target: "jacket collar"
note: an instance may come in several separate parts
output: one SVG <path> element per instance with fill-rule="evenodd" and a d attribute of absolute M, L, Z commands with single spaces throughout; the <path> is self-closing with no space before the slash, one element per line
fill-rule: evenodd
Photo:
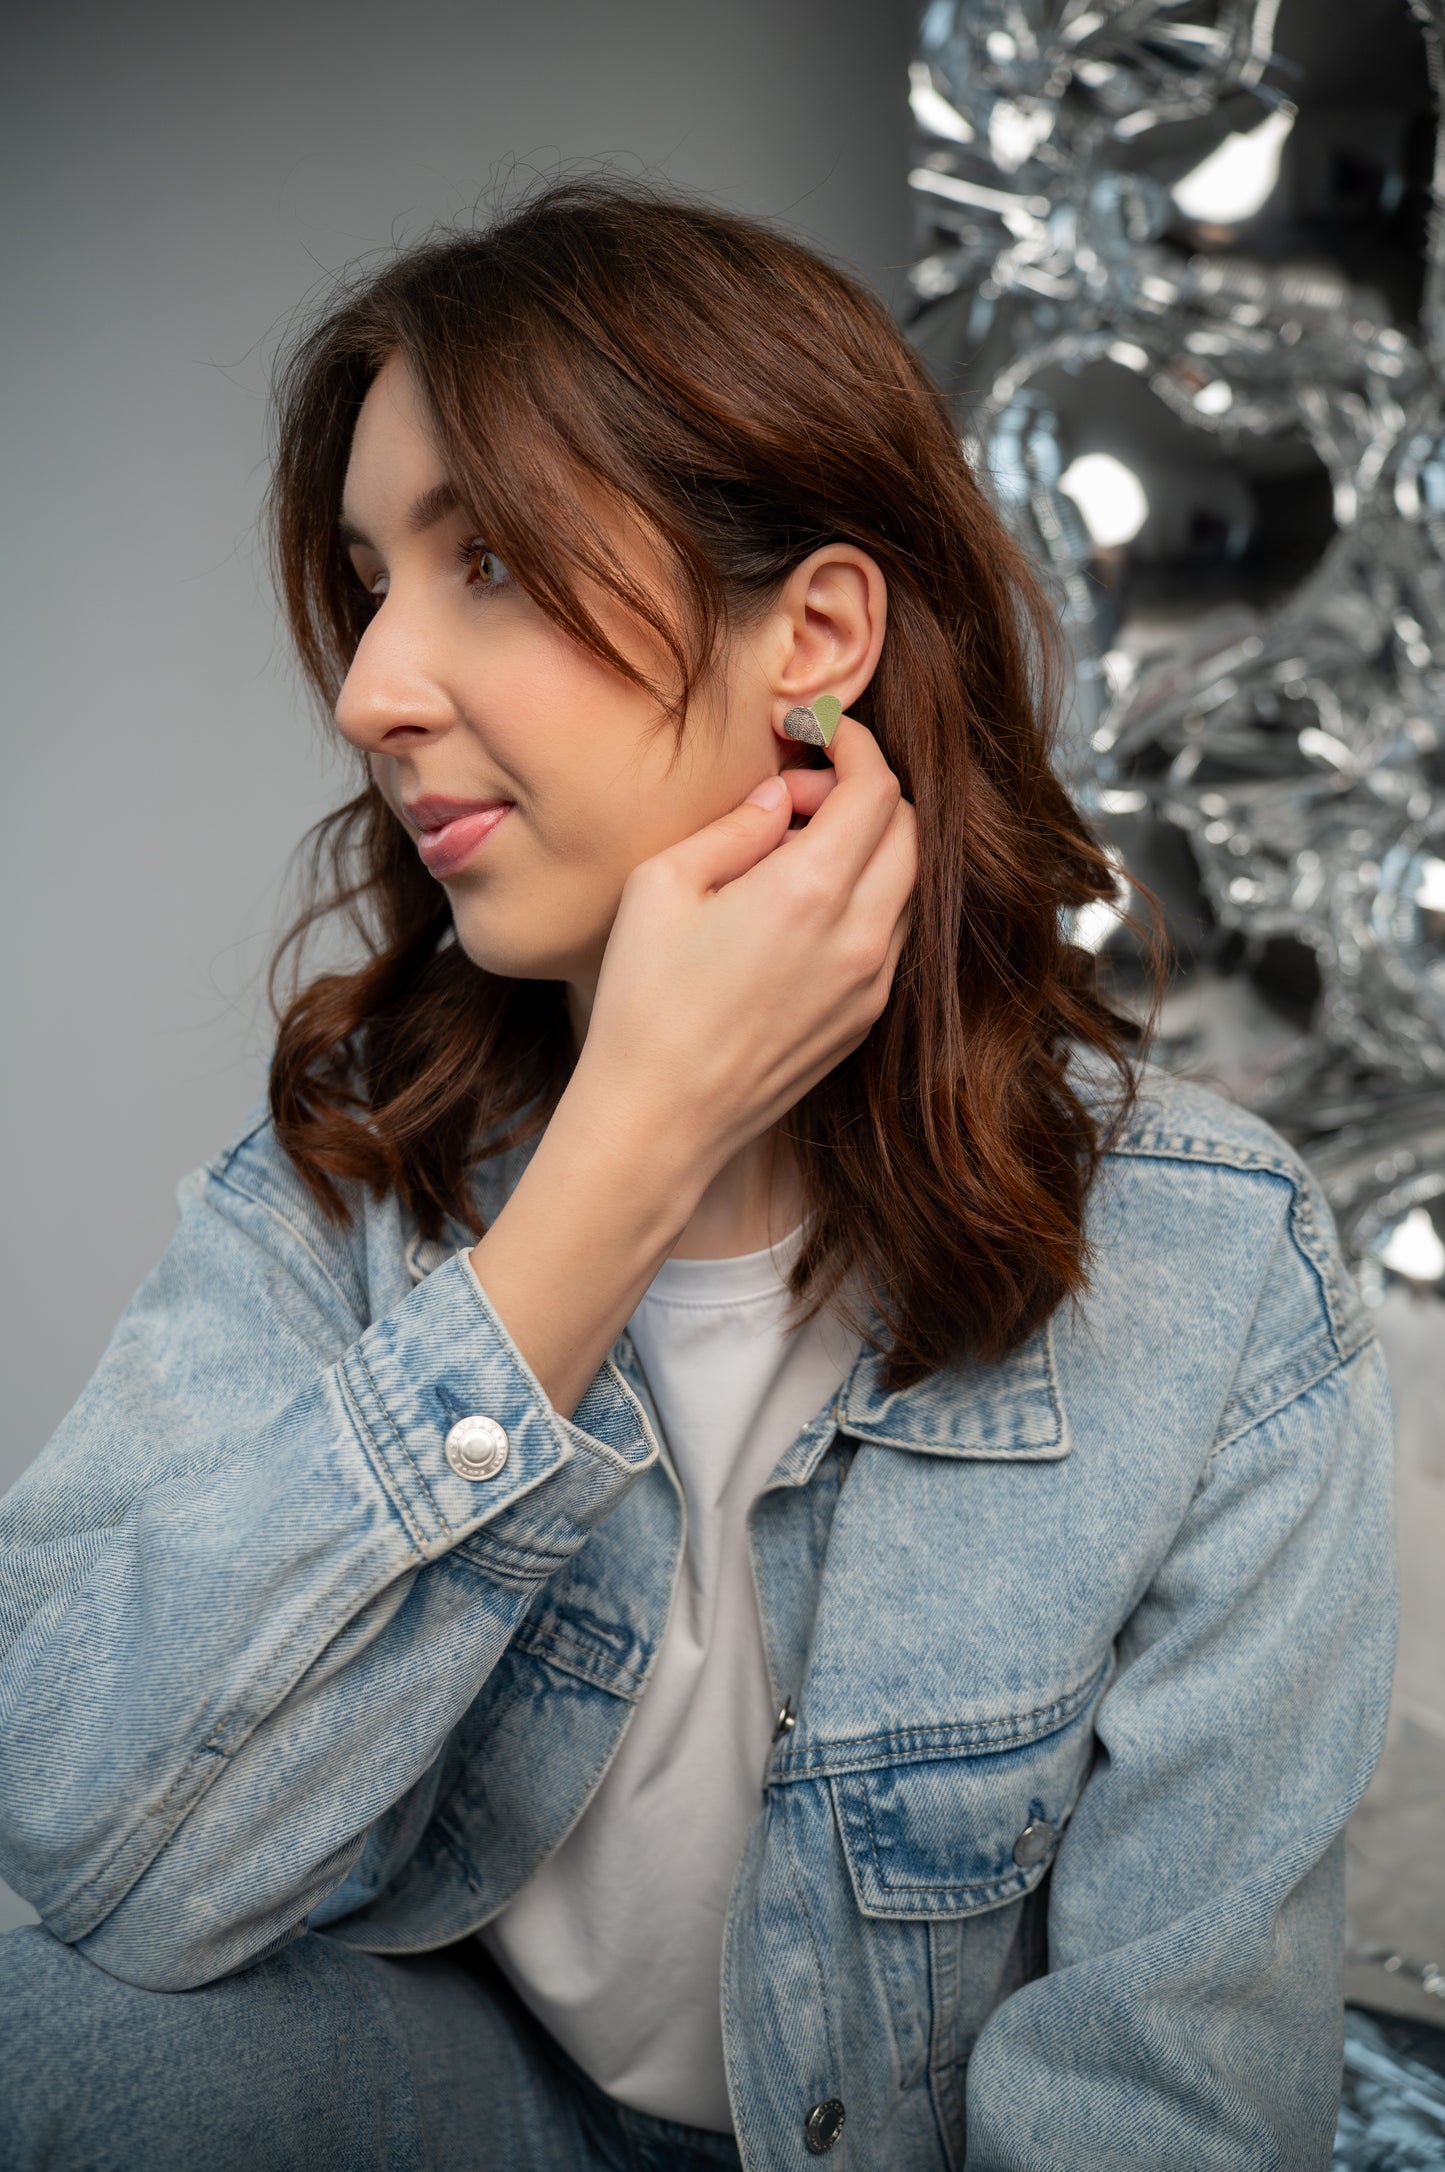
<path fill-rule="evenodd" d="M 770 1476 L 768 1487 L 806 1485 L 838 1431 L 861 1446 L 909 1451 L 966 1460 L 1057 1460 L 1069 1455 L 1072 1443 L 1056 1381 L 1053 1318 L 1037 1334 L 995 1364 L 950 1366 L 909 1388 L 889 1392 L 882 1383 L 884 1358 L 865 1344 L 833 1399 L 793 1441 Z M 630 1337 L 624 1329 L 612 1348 L 612 1361 L 642 1403 L 660 1438 L 660 1422 Z M 869 1323 L 882 1338 L 882 1322 L 872 1313 Z"/>
<path fill-rule="evenodd" d="M 909 1388 L 890 1391 L 883 1385 L 883 1357 L 865 1345 L 839 1394 L 836 1421 L 841 1430 L 861 1442 L 959 1458 L 1060 1459 L 1068 1454 L 1072 1445 L 1058 1388 L 1053 1319 L 1000 1361 L 949 1365 Z M 874 1329 L 881 1334 L 881 1323 L 874 1317 Z"/>

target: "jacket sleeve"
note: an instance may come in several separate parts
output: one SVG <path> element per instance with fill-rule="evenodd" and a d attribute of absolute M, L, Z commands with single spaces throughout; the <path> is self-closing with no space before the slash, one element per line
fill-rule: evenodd
<path fill-rule="evenodd" d="M 603 1364 L 569 1422 L 557 1414 L 495 1314 L 461 1249 L 377 1319 L 368 1321 L 360 1266 L 306 1208 L 299 1184 L 261 1180 L 283 1157 L 268 1136 L 182 1181 L 176 1235 L 125 1311 L 90 1383 L 39 1458 L 0 1504 L 0 1870 L 51 1930 L 121 1979 L 153 1989 L 183 1989 L 235 1971 L 285 1943 L 358 1859 L 371 1824 L 426 1776 L 541 1585 L 578 1547 L 659 1453 L 645 1416 L 613 1365 Z M 467 1413 L 499 1420 L 509 1445 L 501 1471 L 477 1482 L 456 1474 L 443 1451 L 450 1425 Z"/>
<path fill-rule="evenodd" d="M 1383 1749 L 1395 1651 L 1396 1597 L 1392 1502 L 1393 1420 L 1383 1356 L 1331 1244 L 1327 1213 L 1305 1176 L 1233 1394 L 1189 1508 L 1163 1561 L 1116 1642 L 1117 1668 L 1096 1715 L 1096 1760 L 1051 1868 L 1047 1971 L 1004 2000 L 982 2029 L 967 2072 L 967 2172 L 1329 2172 L 1341 2086 L 1344 1830 Z"/>

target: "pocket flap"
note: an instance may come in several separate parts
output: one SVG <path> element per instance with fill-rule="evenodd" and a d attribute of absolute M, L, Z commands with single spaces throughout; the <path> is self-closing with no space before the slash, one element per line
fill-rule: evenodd
<path fill-rule="evenodd" d="M 1049 1735 L 994 1752 L 895 1763 L 830 1779 L 837 1821 L 858 1905 L 865 1915 L 912 1919 L 968 1915 L 1002 1905 L 1033 1889 L 1046 1875 L 1093 1759 L 1093 1700 L 1065 1726 Z"/>

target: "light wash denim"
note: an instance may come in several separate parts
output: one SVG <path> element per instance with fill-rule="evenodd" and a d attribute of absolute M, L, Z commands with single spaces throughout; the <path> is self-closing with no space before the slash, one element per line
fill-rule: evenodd
<path fill-rule="evenodd" d="M 1092 1291 L 998 1364 L 957 1366 L 889 1395 L 871 1350 L 783 1455 L 748 1524 L 773 1694 L 796 1718 L 776 1735 L 729 1907 L 720 1995 L 738 2155 L 750 2172 L 809 2164 L 808 2115 L 834 2099 L 844 2111 L 829 2163 L 874 2172 L 1323 2172 L 1330 2159 L 1342 2073 L 1343 1831 L 1383 1747 L 1395 1642 L 1390 1403 L 1382 1358 L 1313 1178 L 1270 1127 L 1206 1090 L 1149 1072 L 1143 1105 L 1091 1192 Z M 232 1147 L 181 1183 L 178 1233 L 130 1304 L 80 1401 L 0 1510 L 0 1869 L 47 1927 L 0 1943 L 21 2006 L 57 1939 L 121 1985 L 165 1992 L 326 1972 L 358 1998 L 347 1956 L 418 1956 L 465 1937 L 498 1910 L 582 1815 L 647 1684 L 681 1556 L 681 1500 L 625 1333 L 566 1422 L 551 1407 L 471 1272 L 463 1222 L 423 1246 L 394 1200 L 357 1197 L 350 1231 L 323 1220 L 259 1112 Z M 46 2021 L 0 2043 L 0 2092 L 65 2094 L 67 2006 L 57 1993 Z M 510 1446 L 497 1476 L 471 1482 L 446 1461 L 447 1431 L 470 1412 L 498 1419 Z M 528 1147 L 477 1164 L 475 1205 L 494 1216 L 530 1155 Z M 202 2095 L 218 2036 L 177 2022 L 175 2055 Z M 309 2167 L 429 2163 L 379 2135 L 366 2155 L 304 2154 Z M 173 2116 L 127 2071 L 128 2118 Z"/>
<path fill-rule="evenodd" d="M 266 1962 L 181 1994 L 145 1990 L 111 1976 L 37 1926 L 0 1938 L 0 2165 L 8 2172 L 372 2172 L 697 2172 L 740 2164 L 735 2140 L 638 2113 L 603 2094 L 534 2019 L 475 1940 L 408 1958 L 369 1954 L 324 1932 L 307 1932 Z"/>

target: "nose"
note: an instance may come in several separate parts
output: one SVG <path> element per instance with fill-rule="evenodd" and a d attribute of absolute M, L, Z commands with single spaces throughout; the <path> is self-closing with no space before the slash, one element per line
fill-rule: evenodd
<path fill-rule="evenodd" d="M 334 716 L 341 734 L 366 755 L 403 753 L 447 731 L 455 720 L 455 707 L 428 659 L 431 649 L 420 626 L 384 604 L 362 634 L 337 699 Z"/>

